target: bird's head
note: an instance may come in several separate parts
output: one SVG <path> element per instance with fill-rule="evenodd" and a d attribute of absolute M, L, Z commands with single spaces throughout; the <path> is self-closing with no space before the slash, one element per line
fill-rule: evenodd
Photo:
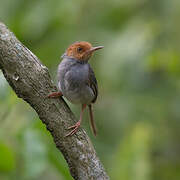
<path fill-rule="evenodd" d="M 88 61 L 89 59 L 95 51 L 103 48 L 103 46 L 92 47 L 92 45 L 88 42 L 83 41 L 79 42 L 76 42 L 69 46 L 66 52 L 66 55 L 69 57 L 71 57 L 79 61 Z"/>

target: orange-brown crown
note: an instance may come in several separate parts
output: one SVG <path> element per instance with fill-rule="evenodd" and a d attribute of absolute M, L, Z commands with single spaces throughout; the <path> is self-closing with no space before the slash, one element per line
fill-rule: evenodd
<path fill-rule="evenodd" d="M 80 42 L 76 42 L 69 46 L 66 52 L 66 54 L 67 56 L 75 58 L 76 60 L 85 61 L 86 61 L 92 56 L 93 52 L 99 49 L 103 48 L 103 46 L 93 47 L 92 46 L 89 42 L 82 41 Z"/>

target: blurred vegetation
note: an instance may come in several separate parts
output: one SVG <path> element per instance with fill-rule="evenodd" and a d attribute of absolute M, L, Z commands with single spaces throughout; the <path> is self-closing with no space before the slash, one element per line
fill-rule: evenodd
<path fill-rule="evenodd" d="M 4 22 L 28 48 L 32 50 L 50 70 L 51 74 L 56 84 L 56 70 L 61 56 L 69 44 L 75 41 L 83 40 L 88 41 L 95 45 L 102 45 L 106 47 L 97 53 L 90 61 L 95 71 L 99 84 L 99 90 L 100 94 L 97 102 L 94 107 L 96 121 L 98 129 L 98 135 L 95 139 L 89 129 L 88 116 L 84 118 L 83 126 L 91 137 L 99 156 L 112 180 L 180 180 L 180 109 L 180 32 L 180 0 L 116 0 L 106 1 L 100 0 L 96 1 L 72 0 L 0 0 L 0 20 Z M 57 150 L 50 135 L 33 110 L 24 102 L 15 95 L 0 72 L 0 180 L 36 180 L 42 178 L 46 180 L 71 180 L 66 163 L 62 156 Z M 69 104 L 78 118 L 79 116 L 79 107 Z"/>

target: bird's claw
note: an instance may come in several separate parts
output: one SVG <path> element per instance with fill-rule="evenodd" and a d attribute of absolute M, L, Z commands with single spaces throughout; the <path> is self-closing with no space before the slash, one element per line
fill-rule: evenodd
<path fill-rule="evenodd" d="M 50 94 L 46 97 L 49 98 L 57 98 L 62 96 L 62 93 L 60 92 L 54 92 Z"/>
<path fill-rule="evenodd" d="M 65 137 L 71 136 L 75 134 L 78 130 L 80 126 L 80 122 L 78 121 L 75 125 L 68 127 L 68 131 L 70 129 L 74 129 L 68 133 Z"/>
<path fill-rule="evenodd" d="M 46 97 L 48 98 L 52 98 L 54 97 L 50 94 Z"/>

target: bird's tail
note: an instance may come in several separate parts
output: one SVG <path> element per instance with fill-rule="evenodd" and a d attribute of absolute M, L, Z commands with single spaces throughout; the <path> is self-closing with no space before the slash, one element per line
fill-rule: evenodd
<path fill-rule="evenodd" d="M 96 136 L 97 133 L 96 128 L 94 121 L 93 113 L 92 109 L 92 105 L 90 105 L 92 104 L 88 105 L 89 109 L 90 121 L 92 129 L 94 135 Z"/>

